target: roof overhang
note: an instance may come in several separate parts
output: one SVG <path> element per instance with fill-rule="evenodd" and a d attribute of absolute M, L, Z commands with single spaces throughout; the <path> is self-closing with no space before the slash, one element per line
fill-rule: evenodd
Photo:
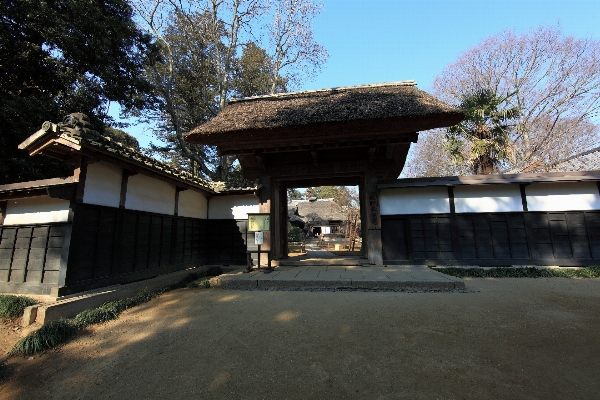
<path fill-rule="evenodd" d="M 510 184 L 554 183 L 581 182 L 589 182 L 600 181 L 600 170 L 590 171 L 556 172 L 542 173 L 497 174 L 489 175 L 456 176 L 438 177 L 414 178 L 409 178 L 386 181 L 380 181 L 377 185 L 379 189 L 410 188 L 444 186 L 450 187 L 468 185 L 487 185 Z"/>
<path fill-rule="evenodd" d="M 284 180 L 341 179 L 355 179 L 369 172 L 381 179 L 397 178 L 403 168 L 410 145 L 418 140 L 418 131 L 450 126 L 460 122 L 464 116 L 460 111 L 417 89 L 413 81 L 398 82 L 261 96 L 231 101 L 223 111 L 209 122 L 194 129 L 184 138 L 189 142 L 217 146 L 219 155 L 233 155 L 238 157 L 245 177 L 251 179 L 267 176 Z"/>
<path fill-rule="evenodd" d="M 77 188 L 77 183 L 72 175 L 70 177 L 22 182 L 11 184 L 0 185 L 0 201 L 33 197 L 46 196 L 53 198 L 61 199 L 70 201 L 75 199 Z"/>

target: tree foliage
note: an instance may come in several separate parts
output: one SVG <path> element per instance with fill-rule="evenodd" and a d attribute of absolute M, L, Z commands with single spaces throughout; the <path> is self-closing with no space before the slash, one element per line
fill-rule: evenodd
<path fill-rule="evenodd" d="M 359 206 L 358 192 L 355 188 L 344 186 L 319 186 L 312 188 L 307 188 L 305 194 L 306 198 L 315 197 L 318 199 L 326 199 L 331 198 L 339 205 L 343 207 L 349 207 L 358 208 Z"/>
<path fill-rule="evenodd" d="M 503 104 L 509 100 L 512 95 L 502 97 L 489 90 L 480 90 L 464 97 L 459 107 L 466 114 L 464 119 L 461 123 L 447 129 L 444 148 L 450 155 L 453 162 L 458 165 L 467 164 L 473 174 L 490 174 L 497 171 L 502 162 L 510 161 L 514 158 L 509 136 L 513 126 L 509 123 L 519 117 L 520 112 L 518 108 L 502 108 Z"/>
<path fill-rule="evenodd" d="M 68 113 L 78 111 L 88 114 L 97 128 L 110 121 L 107 115 L 107 103 L 113 101 L 127 107 L 143 107 L 148 99 L 149 85 L 142 77 L 143 64 L 151 61 L 154 54 L 154 47 L 150 36 L 141 32 L 132 21 L 132 10 L 126 0 L 108 0 L 89 2 L 74 0 L 22 0 L 18 1 L 2 0 L 0 19 L 0 119 L 4 122 L 0 139 L 0 183 L 44 178 L 69 174 L 69 168 L 44 157 L 29 158 L 26 153 L 17 150 L 18 144 L 38 129 L 45 120 L 59 121 Z"/>
<path fill-rule="evenodd" d="M 162 63 L 148 71 L 149 79 L 155 84 L 157 97 L 155 107 L 144 115 L 158 122 L 156 136 L 162 144 L 151 146 L 151 152 L 163 156 L 173 163 L 212 180 L 227 180 L 234 170 L 236 163 L 232 156 L 218 157 L 214 147 L 187 144 L 182 137 L 193 128 L 211 119 L 223 109 L 231 97 L 246 97 L 286 91 L 291 79 L 295 82 L 301 82 L 302 73 L 290 72 L 289 77 L 284 73 L 298 64 L 307 77 L 312 71 L 309 65 L 320 68 L 301 53 L 301 44 L 314 45 L 314 40 L 298 42 L 289 33 L 299 34 L 310 27 L 310 19 L 317 11 L 305 14 L 304 28 L 293 30 L 288 29 L 283 37 L 279 51 L 261 47 L 259 42 L 261 23 L 271 10 L 272 2 L 265 0 L 201 0 L 182 2 L 159 0 L 135 0 L 133 3 L 141 19 L 161 44 Z M 286 12 L 297 12 L 299 8 L 277 8 L 276 15 L 287 18 Z M 312 4 L 312 0 L 294 0 L 296 6 Z M 293 17 L 292 25 L 297 26 L 299 22 Z M 275 56 L 281 61 L 276 63 Z"/>
<path fill-rule="evenodd" d="M 524 34 L 506 31 L 485 40 L 464 54 L 454 63 L 445 68 L 434 81 L 432 92 L 442 100 L 458 106 L 465 97 L 482 90 L 488 90 L 497 94 L 515 93 L 499 110 L 517 108 L 521 112 L 509 134 L 509 138 L 514 158 L 503 166 L 503 170 L 520 170 L 539 160 L 549 168 L 558 161 L 598 145 L 598 112 L 600 108 L 600 41 L 592 38 L 578 38 L 564 35 L 558 27 L 540 27 Z M 411 154 L 420 154 L 418 148 L 427 145 L 441 146 L 442 140 L 436 139 L 418 144 Z M 420 161 L 414 157 L 407 170 L 416 170 L 411 165 Z M 433 149 L 423 149 L 422 154 L 435 153 Z"/>
<path fill-rule="evenodd" d="M 128 147 L 139 151 L 141 150 L 137 139 L 126 132 L 120 129 L 109 126 L 105 126 L 103 133 L 108 136 L 113 140 L 119 142 Z"/>
<path fill-rule="evenodd" d="M 321 2 L 315 2 L 311 0 L 280 0 L 275 2 L 275 8 L 273 14 L 273 20 L 268 30 L 271 54 L 273 62 L 271 78 L 271 93 L 275 93 L 280 85 L 280 76 L 293 87 L 298 87 L 304 79 L 314 77 L 328 58 L 328 51 L 314 40 L 312 25 L 313 18 L 320 13 L 322 6 Z"/>

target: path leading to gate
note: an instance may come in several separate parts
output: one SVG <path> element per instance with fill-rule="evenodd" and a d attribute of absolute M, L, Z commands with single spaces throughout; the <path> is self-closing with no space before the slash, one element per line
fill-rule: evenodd
<path fill-rule="evenodd" d="M 275 268 L 271 273 L 266 273 L 262 270 L 246 273 L 238 271 L 211 279 L 211 285 L 228 289 L 270 289 L 275 290 L 298 289 L 337 289 L 360 290 L 432 291 L 464 290 L 465 286 L 463 280 L 447 276 L 423 266 L 397 266 L 375 267 L 332 265 L 328 266 L 282 266 Z"/>
<path fill-rule="evenodd" d="M 306 255 L 292 257 L 287 260 L 282 260 L 280 265 L 271 272 L 267 272 L 263 269 L 253 271 L 249 273 L 237 271 L 211 279 L 211 284 L 227 289 L 260 289 L 283 290 L 337 289 L 356 290 L 431 291 L 465 290 L 463 280 L 442 274 L 425 266 L 413 265 L 404 266 L 392 265 L 378 267 L 369 265 L 366 260 L 357 256 L 343 257 L 322 249 L 315 244 L 307 243 L 306 248 Z"/>
<path fill-rule="evenodd" d="M 427 293 L 327 291 L 236 291 L 213 289 L 182 289 L 167 293 L 143 305 L 127 310 L 116 320 L 90 327 L 56 351 L 49 351 L 34 357 L 12 357 L 6 361 L 7 381 L 0 381 L 0 400 L 79 399 L 83 400 L 116 399 L 472 399 L 600 399 L 600 340 L 600 279 L 529 278 L 465 279 L 468 293 Z"/>

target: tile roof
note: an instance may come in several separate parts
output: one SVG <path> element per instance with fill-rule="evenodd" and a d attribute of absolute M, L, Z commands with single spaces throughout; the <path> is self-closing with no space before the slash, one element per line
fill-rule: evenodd
<path fill-rule="evenodd" d="M 26 149 L 45 138 L 63 139 L 76 145 L 88 147 L 146 169 L 151 170 L 187 183 L 204 190 L 215 193 L 237 192 L 257 190 L 257 182 L 212 182 L 175 167 L 146 155 L 135 149 L 124 145 L 108 136 L 101 134 L 92 128 L 85 115 L 78 113 L 68 115 L 62 123 L 56 124 L 49 122 L 44 123 L 41 130 L 32 135 L 19 145 L 19 149 Z"/>
<path fill-rule="evenodd" d="M 549 169 L 551 172 L 568 171 L 581 171 L 600 170 L 600 147 L 598 147 L 565 159 L 559 162 Z"/>

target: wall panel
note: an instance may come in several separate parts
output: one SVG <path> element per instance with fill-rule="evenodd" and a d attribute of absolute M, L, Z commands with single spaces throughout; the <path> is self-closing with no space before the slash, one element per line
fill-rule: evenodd
<path fill-rule="evenodd" d="M 84 186 L 84 192 L 83 203 L 102 205 L 112 207 L 118 207 L 120 200 L 121 183 L 122 175 L 122 168 L 110 163 L 100 161 L 96 163 L 88 164 L 87 169 Z"/>
<path fill-rule="evenodd" d="M 445 187 L 425 187 L 421 188 L 411 188 L 389 189 L 382 190 L 379 197 L 381 215 L 419 214 L 450 213 L 450 207 L 448 197 L 448 189 Z"/>
<path fill-rule="evenodd" d="M 600 196 L 598 190 L 598 186 L 596 182 L 572 182 L 568 183 L 533 183 L 525 188 L 528 207 L 528 211 L 560 211 L 583 210 L 600 210 Z"/>
<path fill-rule="evenodd" d="M 191 190 L 186 190 L 179 193 L 178 216 L 204 219 L 208 218 L 207 212 L 208 210 L 208 199 L 201 193 Z"/>
<path fill-rule="evenodd" d="M 482 185 L 470 186 L 467 185 L 463 186 L 456 186 L 454 189 L 454 199 L 456 213 L 491 212 L 516 212 L 523 211 L 520 189 L 519 185 Z"/>
<path fill-rule="evenodd" d="M 157 179 L 141 174 L 129 176 L 128 181 L 125 208 L 131 210 L 143 211 L 161 214 L 173 215 L 175 208 L 175 186 Z"/>
<path fill-rule="evenodd" d="M 247 213 L 259 213 L 259 201 L 257 197 L 253 195 L 229 195 L 227 196 L 215 196 L 210 199 L 208 214 L 210 219 L 227 219 L 238 220 L 247 219 Z"/>
<path fill-rule="evenodd" d="M 61 289 L 60 294 L 68 294 L 119 283 L 125 283 L 195 266 L 204 265 L 206 261 L 205 236 L 206 220 L 188 218 L 85 204 L 80 204 L 76 207 L 73 225 L 73 241 L 69 258 L 65 287 Z"/>
<path fill-rule="evenodd" d="M 49 294 L 51 286 L 57 286 L 61 264 L 63 247 L 67 245 L 66 239 L 68 224 L 46 224 L 44 225 L 16 226 L 0 226 L 0 291 L 10 292 L 10 285 L 28 284 L 33 289 L 29 291 L 25 290 L 24 293 L 41 294 Z"/>
<path fill-rule="evenodd" d="M 600 261 L 600 212 L 596 211 L 571 212 L 545 212 L 479 213 L 382 216 L 382 237 L 384 261 L 390 264 L 397 263 L 401 264 L 458 265 L 462 264 L 497 265 L 520 264 L 545 265 L 588 265 Z"/>
<path fill-rule="evenodd" d="M 6 216 L 4 221 L 4 225 L 29 225 L 67 222 L 69 214 L 69 201 L 65 200 L 51 198 L 48 196 L 35 197 L 12 200 L 7 201 L 7 207 Z"/>

